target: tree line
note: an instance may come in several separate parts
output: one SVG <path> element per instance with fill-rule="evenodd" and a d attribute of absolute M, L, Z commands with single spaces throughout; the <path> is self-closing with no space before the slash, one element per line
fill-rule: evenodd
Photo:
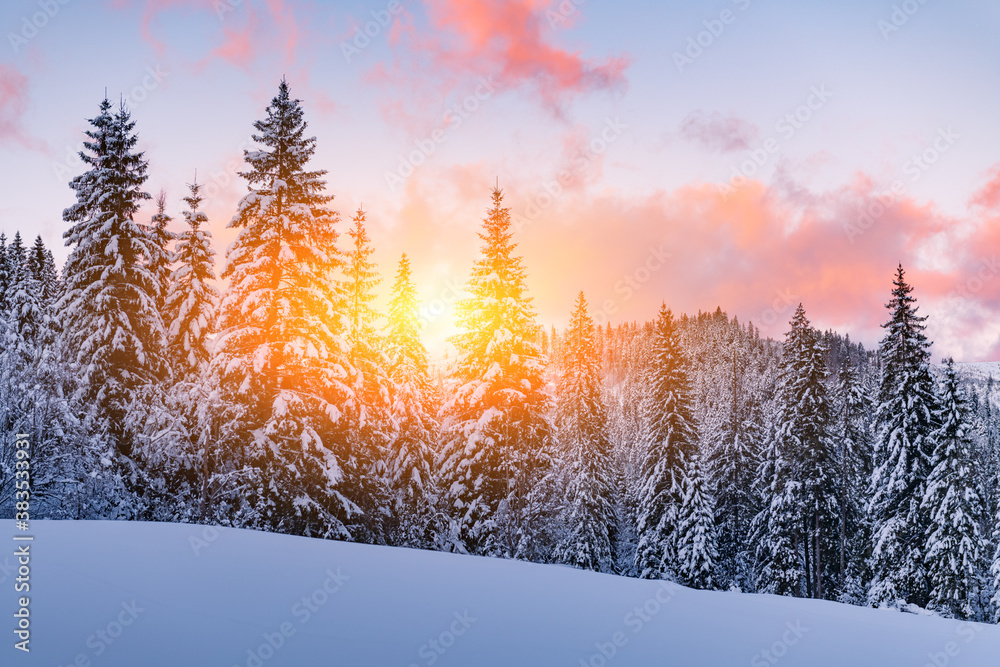
<path fill-rule="evenodd" d="M 162 190 L 149 221 L 138 220 L 149 170 L 128 108 L 102 100 L 80 155 L 86 170 L 70 182 L 77 202 L 63 212 L 69 256 L 60 273 L 40 237 L 30 246 L 0 236 L 0 423 L 0 513 L 14 514 L 14 433 L 28 433 L 33 442 L 33 504 L 36 516 L 198 522 L 328 538 L 549 562 L 643 578 L 668 578 L 697 588 L 766 592 L 904 609 L 923 608 L 954 618 L 1000 621 L 1000 444 L 996 386 L 968 380 L 951 361 L 933 367 L 924 322 L 901 265 L 895 272 L 884 336 L 876 352 L 813 327 L 800 304 L 781 344 L 720 311 L 677 316 L 665 305 L 651 322 L 596 326 L 581 292 L 563 332 L 538 326 L 502 191 L 494 188 L 479 236 L 482 244 L 457 310 L 456 354 L 445 368 L 433 366 L 421 341 L 419 302 L 407 255 L 398 261 L 387 314 L 373 305 L 381 279 L 361 208 L 346 223 L 331 205 L 323 171 L 310 167 L 317 140 L 308 136 L 302 107 L 283 80 L 252 136 L 258 147 L 245 152 L 247 191 L 228 226 L 239 231 L 218 275 L 200 183 L 189 184 L 181 232 L 176 231 Z"/>

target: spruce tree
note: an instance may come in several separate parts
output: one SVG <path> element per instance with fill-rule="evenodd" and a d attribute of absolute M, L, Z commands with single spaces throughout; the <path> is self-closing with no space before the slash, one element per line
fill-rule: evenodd
<path fill-rule="evenodd" d="M 752 383 L 746 377 L 749 364 L 748 355 L 740 339 L 729 346 L 729 361 L 725 381 L 727 391 L 728 410 L 707 464 L 711 474 L 711 486 L 715 489 L 718 556 L 716 563 L 716 583 L 725 588 L 734 586 L 744 591 L 751 587 L 750 566 L 752 559 L 752 545 L 748 539 L 755 510 L 753 487 L 756 468 L 760 455 L 760 429 L 754 418 L 757 407 Z M 707 441 L 709 434 L 704 434 Z"/>
<path fill-rule="evenodd" d="M 700 589 L 711 589 L 715 587 L 715 572 L 717 559 L 714 499 L 709 488 L 706 471 L 700 453 L 694 452 L 684 463 L 684 475 L 681 487 L 681 503 L 678 514 L 677 541 L 677 575 L 681 584 Z"/>
<path fill-rule="evenodd" d="M 525 271 L 513 241 L 509 208 L 503 206 L 503 192 L 496 188 L 479 237 L 484 242 L 466 287 L 469 296 L 456 305 L 460 332 L 452 340 L 458 353 L 443 411 L 444 445 L 440 461 L 448 511 L 454 519 L 456 546 L 477 554 L 526 555 L 542 504 L 537 501 L 550 467 L 552 428 L 547 414 L 551 400 L 544 379 L 545 364 L 537 345 L 537 326 L 525 283 Z"/>
<path fill-rule="evenodd" d="M 766 439 L 767 444 L 757 474 L 756 489 L 761 501 L 762 509 L 754 518 L 752 530 L 752 541 L 755 545 L 759 569 L 756 587 L 759 592 L 781 595 L 802 595 L 801 583 L 804 573 L 799 548 L 799 531 L 801 527 L 801 482 L 796 479 L 794 463 L 787 455 L 784 445 L 785 441 L 772 430 Z"/>
<path fill-rule="evenodd" d="M 155 276 L 159 287 L 158 302 L 158 308 L 162 313 L 170 286 L 171 271 L 169 266 L 176 260 L 169 248 L 170 243 L 176 238 L 176 234 L 166 228 L 172 219 L 166 212 L 166 192 L 161 189 L 155 198 L 156 212 L 152 217 L 147 230 L 156 252 L 147 259 L 150 272 Z"/>
<path fill-rule="evenodd" d="M 0 315 L 5 314 L 8 309 L 8 305 L 6 296 L 11 280 L 11 269 L 7 249 L 7 239 L 5 233 L 0 233 Z"/>
<path fill-rule="evenodd" d="M 887 331 L 879 347 L 881 374 L 876 415 L 876 465 L 872 480 L 870 511 L 873 523 L 872 581 L 868 593 L 869 603 L 876 606 L 909 603 L 925 606 L 930 598 L 923 553 L 929 522 L 927 512 L 921 507 L 935 447 L 933 434 L 938 425 L 936 417 L 938 400 L 929 367 L 929 343 L 924 333 L 926 317 L 920 315 L 901 264 L 897 269 L 891 301 L 885 306 L 891 311 L 891 319 L 882 326 Z"/>
<path fill-rule="evenodd" d="M 565 334 L 562 367 L 557 395 L 557 432 L 567 484 L 562 497 L 565 504 L 561 518 L 566 532 L 557 545 L 553 557 L 558 562 L 596 571 L 611 572 L 616 520 L 613 502 L 613 484 L 606 410 L 603 402 L 599 360 L 593 321 L 588 314 L 585 296 L 582 292 L 578 295 L 568 330 Z"/>
<path fill-rule="evenodd" d="M 799 483 L 800 525 L 802 551 L 805 557 L 806 593 L 809 597 L 825 597 L 830 594 L 837 554 L 839 517 L 835 461 L 833 457 L 834 445 L 829 429 L 832 422 L 832 409 L 826 387 L 827 372 L 825 353 L 819 334 L 810 324 L 803 308 L 799 303 L 782 349 L 780 402 L 782 407 L 779 436 L 783 456 L 789 460 L 792 470 L 791 479 Z"/>
<path fill-rule="evenodd" d="M 283 79 L 262 120 L 255 121 L 253 139 L 262 147 L 243 152 L 250 169 L 240 174 L 251 186 L 229 226 L 240 233 L 228 250 L 222 278 L 231 281 L 220 305 L 220 323 L 213 366 L 222 391 L 223 404 L 232 405 L 230 420 L 219 428 L 230 434 L 234 455 L 243 458 L 248 487 L 245 496 L 250 525 L 313 536 L 351 538 L 346 525 L 358 511 L 357 505 L 343 494 L 346 416 L 354 406 L 353 371 L 344 337 L 345 323 L 334 275 L 342 267 L 342 257 L 336 246 L 339 215 L 329 208 L 322 171 L 306 169 L 317 140 L 304 134 L 307 127 L 299 101 L 291 97 L 287 83 Z"/>
<path fill-rule="evenodd" d="M 135 124 L 124 104 L 114 113 L 107 98 L 100 103 L 100 112 L 91 122 L 80 158 L 89 169 L 70 183 L 78 202 L 63 212 L 63 219 L 72 226 L 63 236 L 72 249 L 64 267 L 65 289 L 58 306 L 63 327 L 64 353 L 80 381 L 75 397 L 81 409 L 95 408 L 97 417 L 105 423 L 122 472 L 134 487 L 140 474 L 133 456 L 133 441 L 126 431 L 125 418 L 144 388 L 164 379 L 168 375 L 163 324 L 158 306 L 160 286 L 150 264 L 161 250 L 146 228 L 134 220 L 142 201 L 151 198 L 142 188 L 146 178 L 147 162 L 143 153 L 135 150 L 138 138 L 134 131 Z"/>
<path fill-rule="evenodd" d="M 420 339 L 419 305 L 408 258 L 404 253 L 400 260 L 390 302 L 386 339 L 389 376 L 392 383 L 391 415 L 393 427 L 389 449 L 388 469 L 391 511 L 396 518 L 396 543 L 409 546 L 428 546 L 432 537 L 430 533 L 437 493 L 433 469 L 434 448 L 437 441 L 439 426 L 434 416 L 434 393 L 430 378 L 426 351 Z"/>
<path fill-rule="evenodd" d="M 871 411 L 870 396 L 854 364 L 845 356 L 838 371 L 836 392 L 837 396 L 836 439 L 838 475 L 839 515 L 838 585 L 842 602 L 860 603 L 863 598 L 862 590 L 867 581 L 865 574 L 871 539 L 871 532 L 866 510 L 867 491 L 872 472 Z"/>
<path fill-rule="evenodd" d="M 353 388 L 357 398 L 356 409 L 350 416 L 353 423 L 349 437 L 350 454 L 345 464 L 354 499 L 362 508 L 361 522 L 352 528 L 361 538 L 371 542 L 381 542 L 385 537 L 387 478 L 386 462 L 388 442 L 391 436 L 389 383 L 381 333 L 378 326 L 380 315 L 372 306 L 376 295 L 374 291 L 381 281 L 372 257 L 374 250 L 367 232 L 365 213 L 360 207 L 352 218 L 353 224 L 348 233 L 353 244 L 346 257 L 343 288 L 345 313 L 348 320 L 348 343 L 351 364 L 357 370 Z"/>
<path fill-rule="evenodd" d="M 40 296 L 43 304 L 48 308 L 57 301 L 61 293 L 61 287 L 53 256 L 50 250 L 46 248 L 40 235 L 36 237 L 28 256 L 28 265 L 34 279 L 38 281 L 41 292 Z"/>
<path fill-rule="evenodd" d="M 184 199 L 189 208 L 183 213 L 188 229 L 177 234 L 173 257 L 177 263 L 170 275 L 164 311 L 168 331 L 167 336 L 169 352 L 178 378 L 197 376 L 207 366 L 210 356 L 210 337 L 214 331 L 220 294 L 214 284 L 214 252 L 211 232 L 202 228 L 209 220 L 201 209 L 201 186 L 196 182 L 189 185 L 190 195 Z"/>
<path fill-rule="evenodd" d="M 22 360 L 27 361 L 33 360 L 38 349 L 46 343 L 45 336 L 47 332 L 48 314 L 41 286 L 31 269 L 19 232 L 17 232 L 7 251 L 8 282 L 5 299 L 8 309 L 6 317 L 9 330 L 8 342 L 21 356 Z"/>
<path fill-rule="evenodd" d="M 985 554 L 985 545 L 979 530 L 979 519 L 983 510 L 982 500 L 972 468 L 972 444 L 966 399 L 960 387 L 953 361 L 948 358 L 945 369 L 939 427 L 934 436 L 935 446 L 922 505 L 930 520 L 926 537 L 925 562 L 930 589 L 929 607 L 950 618 L 971 619 L 977 614 L 974 601 L 978 593 L 978 580 Z"/>
<path fill-rule="evenodd" d="M 653 337 L 645 404 L 645 434 L 640 472 L 637 523 L 638 543 L 635 555 L 636 571 L 641 578 L 662 578 L 676 573 L 677 559 L 676 542 L 677 514 L 682 497 L 683 460 L 693 454 L 697 439 L 697 428 L 694 420 L 687 360 L 681 348 L 679 332 L 671 311 L 663 304 L 660 310 Z"/>
<path fill-rule="evenodd" d="M 996 548 L 990 572 L 992 576 L 992 588 L 994 592 L 991 602 L 992 603 L 991 618 L 994 623 L 1000 623 L 1000 517 L 997 517 L 993 535 Z"/>

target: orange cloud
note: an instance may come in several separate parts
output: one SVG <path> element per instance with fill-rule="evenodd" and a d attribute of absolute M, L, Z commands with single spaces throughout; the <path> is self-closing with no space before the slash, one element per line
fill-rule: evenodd
<path fill-rule="evenodd" d="M 566 190 L 539 210 L 530 208 L 537 201 L 538 183 L 509 176 L 500 180 L 518 229 L 514 238 L 524 256 L 530 289 L 542 323 L 564 325 L 575 293 L 583 289 L 599 322 L 645 321 L 663 300 L 677 312 L 711 311 L 719 306 L 744 322 L 751 321 L 766 334 L 781 339 L 796 305 L 801 301 L 817 327 L 833 328 L 873 347 L 881 339 L 894 269 L 902 261 L 923 313 L 929 315 L 928 336 L 935 341 L 935 358 L 949 353 L 962 360 L 994 359 L 1000 350 L 1000 262 L 990 249 L 1000 249 L 1000 214 L 980 215 L 959 219 L 930 203 L 902 196 L 882 211 L 859 237 L 850 233 L 861 215 L 878 208 L 884 190 L 862 174 L 847 185 L 823 191 L 753 182 L 726 197 L 713 185 L 696 183 L 674 190 L 635 196 L 608 191 Z M 440 270 L 423 274 L 431 298 L 448 292 L 448 281 L 463 285 L 480 244 L 476 234 L 496 168 L 477 163 L 463 167 L 426 167 L 408 180 L 402 208 L 389 214 L 399 227 L 379 241 L 392 255 L 407 251 L 416 265 L 440 265 Z M 944 248 L 943 263 L 934 248 Z"/>

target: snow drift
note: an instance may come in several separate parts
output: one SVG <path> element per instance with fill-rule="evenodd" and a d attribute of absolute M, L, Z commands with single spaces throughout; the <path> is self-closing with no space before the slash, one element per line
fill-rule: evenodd
<path fill-rule="evenodd" d="M 1000 663 L 1000 627 L 809 600 L 693 590 L 662 582 L 630 579 L 553 566 L 190 525 L 125 522 L 36 522 L 32 525 L 30 575 L 31 652 L 14 650 L 15 637 L 7 630 L 0 665 L 88 665 L 198 667 L 345 666 L 486 666 L 767 665 L 994 666 Z M 16 559 L 8 547 L 0 558 L 4 608 L 15 609 Z M 13 521 L 0 521 L 6 541 L 16 533 Z"/>

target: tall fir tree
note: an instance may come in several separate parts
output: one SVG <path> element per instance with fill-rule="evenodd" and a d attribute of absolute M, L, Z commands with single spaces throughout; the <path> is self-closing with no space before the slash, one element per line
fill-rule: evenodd
<path fill-rule="evenodd" d="M 979 529 L 979 519 L 983 511 L 983 502 L 972 468 L 972 444 L 967 404 L 952 359 L 947 359 L 944 375 L 939 429 L 934 434 L 935 446 L 922 505 L 930 520 L 926 536 L 925 563 L 930 589 L 929 607 L 951 618 L 972 619 L 978 614 L 975 604 L 979 586 L 979 577 L 985 557 L 985 545 Z"/>
<path fill-rule="evenodd" d="M 871 415 L 872 408 L 870 395 L 864 384 L 854 363 L 845 355 L 838 372 L 836 389 L 837 403 L 836 427 L 839 505 L 838 587 L 841 601 L 859 604 L 866 598 L 867 564 L 871 543 L 871 529 L 866 510 L 866 498 L 872 471 Z"/>
<path fill-rule="evenodd" d="M 752 385 L 746 377 L 749 358 L 740 339 L 729 346 L 730 359 L 727 382 L 729 409 L 721 433 L 721 437 L 712 449 L 707 465 L 711 475 L 711 487 L 715 489 L 718 556 L 716 563 L 717 583 L 723 587 L 735 587 L 745 591 L 752 587 L 751 575 L 752 545 L 748 538 L 755 513 L 755 506 L 753 489 L 756 466 L 760 456 L 760 428 L 755 419 L 756 401 Z"/>
<path fill-rule="evenodd" d="M 65 354 L 80 380 L 75 398 L 81 409 L 94 408 L 107 429 L 114 452 L 106 452 L 106 459 L 118 463 L 118 471 L 133 488 L 140 486 L 141 471 L 126 424 L 126 415 L 134 412 L 135 402 L 145 388 L 166 378 L 169 371 L 166 357 L 164 329 L 159 308 L 160 286 L 150 264 L 161 250 L 146 228 L 134 219 L 142 202 L 151 197 L 142 188 L 146 180 L 147 162 L 143 153 L 136 150 L 135 124 L 124 104 L 114 113 L 107 98 L 100 103 L 100 112 L 91 122 L 80 158 L 89 169 L 70 183 L 78 201 L 63 212 L 63 219 L 71 225 L 63 237 L 72 249 L 64 267 L 64 293 L 59 302 Z"/>
<path fill-rule="evenodd" d="M 484 243 L 467 284 L 468 296 L 456 305 L 460 332 L 452 339 L 458 354 L 443 412 L 444 443 L 440 463 L 448 512 L 453 516 L 455 547 L 474 553 L 530 557 L 531 540 L 541 506 L 538 500 L 549 474 L 553 433 L 548 414 L 551 401 L 544 378 L 545 362 L 537 345 L 537 325 L 525 283 L 525 271 L 513 240 L 509 208 L 503 207 L 503 192 L 496 188 L 479 237 Z"/>
<path fill-rule="evenodd" d="M 684 474 L 681 486 L 681 504 L 678 512 L 677 541 L 677 576 L 682 584 L 699 589 L 713 589 L 716 583 L 715 569 L 718 557 L 715 521 L 715 502 L 710 489 L 706 472 L 700 452 L 695 452 L 684 460 Z"/>
<path fill-rule="evenodd" d="M 694 453 L 698 437 L 694 418 L 687 360 L 682 350 L 677 325 L 671 312 L 664 303 L 660 310 L 653 337 L 645 402 L 645 433 L 638 493 L 637 533 L 639 540 L 635 554 L 635 570 L 641 578 L 662 578 L 676 574 L 677 558 L 676 544 L 678 511 L 682 498 L 683 460 Z"/>
<path fill-rule="evenodd" d="M 172 254 L 177 264 L 170 275 L 164 309 L 167 327 L 168 347 L 178 378 L 190 378 L 198 375 L 209 364 L 211 340 L 216 323 L 216 314 L 220 296 L 215 284 L 214 265 L 215 252 L 212 246 L 212 233 L 202 227 L 208 223 L 207 215 L 199 208 L 202 202 L 201 187 L 196 181 L 189 186 L 190 195 L 184 199 L 189 209 L 183 213 L 188 228 L 176 235 L 176 244 Z"/>
<path fill-rule="evenodd" d="M 245 495 L 250 525 L 311 536 L 351 538 L 347 525 L 359 510 L 353 500 L 343 494 L 346 417 L 354 407 L 353 374 L 345 337 L 345 325 L 335 276 L 344 262 L 336 246 L 339 215 L 327 206 L 332 198 L 325 194 L 324 171 L 306 169 L 315 151 L 316 139 L 305 135 L 307 127 L 299 100 L 293 98 L 284 79 L 266 110 L 266 118 L 255 122 L 252 138 L 262 147 L 243 153 L 250 169 L 242 174 L 252 189 L 239 203 L 238 212 L 228 225 L 240 233 L 228 250 L 222 278 L 231 281 L 220 305 L 220 326 L 213 366 L 221 387 L 223 403 L 233 405 L 233 417 L 240 423 L 223 425 L 245 466 L 249 489 Z"/>
<path fill-rule="evenodd" d="M 381 280 L 372 257 L 374 250 L 366 229 L 366 214 L 360 207 L 352 218 L 352 226 L 348 232 L 353 244 L 347 255 L 344 269 L 345 279 L 343 284 L 344 308 L 348 321 L 348 344 L 351 364 L 357 371 L 353 388 L 358 400 L 351 416 L 353 423 L 349 437 L 350 454 L 344 465 L 352 486 L 351 491 L 364 512 L 352 529 L 368 542 L 382 542 L 386 535 L 387 467 L 388 443 L 391 437 L 390 408 L 390 384 L 387 374 L 382 335 L 378 325 L 381 317 L 374 307 L 375 291 Z"/>
<path fill-rule="evenodd" d="M 991 620 L 995 623 L 1000 623 L 1000 516 L 997 516 L 993 536 L 996 547 L 990 572 L 992 576 L 992 584 L 993 596 L 991 600 Z"/>
<path fill-rule="evenodd" d="M 45 246 L 42 237 L 38 235 L 29 251 L 28 260 L 28 266 L 34 278 L 38 281 L 41 294 L 42 303 L 48 308 L 57 301 L 61 293 L 61 286 L 52 252 Z"/>
<path fill-rule="evenodd" d="M 869 603 L 876 606 L 909 603 L 925 606 L 929 599 L 929 588 L 923 554 L 929 521 L 927 512 L 921 507 L 935 447 L 933 434 L 938 425 L 936 417 L 938 400 L 929 367 L 929 343 L 924 333 L 926 317 L 918 315 L 912 286 L 907 283 L 901 264 L 897 269 L 891 301 L 885 306 L 891 311 L 891 319 L 882 326 L 887 331 L 879 347 L 881 374 L 876 415 L 876 465 L 872 480 L 870 511 L 873 523 L 872 581 L 868 593 Z"/>
<path fill-rule="evenodd" d="M 7 238 L 5 233 L 0 233 L 0 314 L 6 313 L 9 307 L 7 302 L 6 295 L 11 282 L 11 271 L 10 262 L 7 251 L 8 247 Z"/>
<path fill-rule="evenodd" d="M 565 531 L 554 552 L 554 560 L 581 568 L 606 572 L 612 572 L 616 522 L 613 494 L 614 483 L 606 411 L 603 401 L 600 365 L 593 321 L 588 313 L 585 296 L 582 291 L 578 296 L 564 340 L 562 367 L 557 394 L 557 429 L 564 474 L 568 480 L 562 498 L 565 505 L 561 518 Z"/>
<path fill-rule="evenodd" d="M 156 212 L 152 217 L 146 231 L 152 240 L 155 251 L 147 260 L 150 272 L 155 276 L 159 289 L 157 307 L 162 313 L 170 287 L 171 271 L 170 266 L 176 259 L 170 248 L 170 244 L 176 239 L 176 234 L 166 228 L 173 219 L 166 212 L 166 205 L 167 199 L 165 191 L 161 189 L 155 197 Z"/>
<path fill-rule="evenodd" d="M 839 515 L 837 501 L 837 478 L 834 457 L 834 444 L 829 428 L 832 423 L 832 408 L 826 388 L 826 351 L 816 330 L 812 328 L 800 303 L 791 319 L 791 328 L 783 345 L 780 375 L 781 426 L 778 435 L 783 456 L 789 461 L 792 469 L 791 479 L 798 483 L 799 525 L 795 528 L 803 554 L 806 579 L 804 593 L 810 597 L 826 597 L 833 591 L 831 584 L 837 563 Z"/>
<path fill-rule="evenodd" d="M 409 546 L 427 546 L 431 544 L 437 498 L 437 486 L 433 468 L 434 449 L 439 435 L 439 426 L 434 415 L 435 396 L 431 382 L 426 351 L 420 339 L 419 303 L 408 258 L 404 253 L 400 260 L 390 302 L 386 339 L 389 377 L 392 383 L 391 415 L 393 427 L 389 449 L 388 470 L 391 512 L 395 517 L 396 543 Z"/>

